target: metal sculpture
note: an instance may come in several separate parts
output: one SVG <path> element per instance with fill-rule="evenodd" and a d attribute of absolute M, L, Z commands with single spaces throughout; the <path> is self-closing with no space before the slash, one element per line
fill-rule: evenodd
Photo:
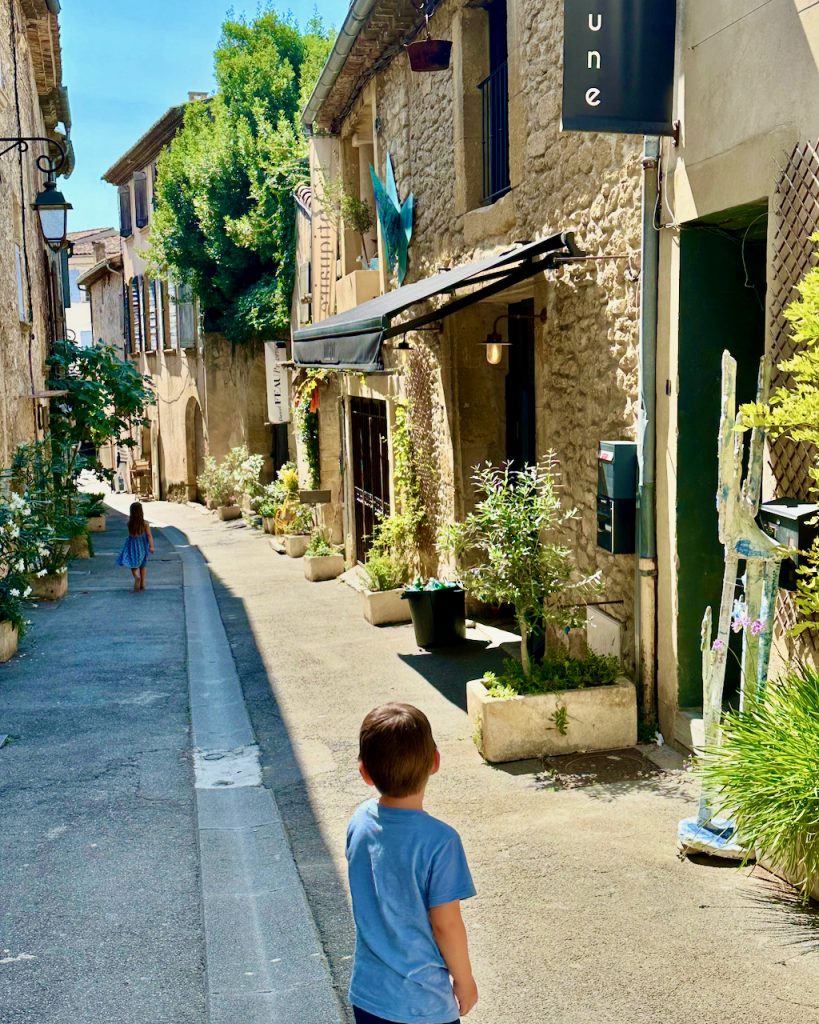
<path fill-rule="evenodd" d="M 719 441 L 719 480 L 717 494 L 719 538 L 725 549 L 725 567 L 716 638 L 712 640 L 712 607 L 706 608 L 701 631 L 703 694 L 704 745 L 706 749 L 719 745 L 724 683 L 731 630 L 743 633 L 740 709 L 749 708 L 762 697 L 766 683 L 780 568 L 784 550 L 756 524 L 761 495 L 765 430 L 757 426 L 752 429 L 748 452 L 747 475 L 741 480 L 746 451 L 741 414 L 736 411 L 736 362 L 726 350 L 722 358 L 722 396 Z M 732 821 L 718 817 L 711 795 L 703 787 L 697 816 L 680 821 L 678 836 L 682 853 L 702 852 L 732 859 L 746 859 L 747 853 Z M 770 386 L 770 360 L 762 358 L 757 389 L 757 403 L 767 403 Z M 744 599 L 736 600 L 739 562 L 745 560 Z"/>
<path fill-rule="evenodd" d="M 404 282 L 408 267 L 408 249 L 413 229 L 414 197 L 412 192 L 403 202 L 399 201 L 391 157 L 388 152 L 386 159 L 386 183 L 381 182 L 372 164 L 370 170 L 374 190 L 376 206 L 385 246 L 387 268 L 391 272 L 397 268 L 397 277 L 399 286 Z"/>

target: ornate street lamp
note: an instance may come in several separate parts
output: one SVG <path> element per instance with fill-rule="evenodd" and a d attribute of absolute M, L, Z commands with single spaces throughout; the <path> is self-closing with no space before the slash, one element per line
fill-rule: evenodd
<path fill-rule="evenodd" d="M 14 149 L 24 152 L 28 151 L 31 143 L 42 142 L 57 148 L 60 154 L 53 158 L 48 153 L 38 155 L 35 159 L 38 169 L 48 176 L 43 189 L 36 197 L 32 208 L 38 215 L 41 231 L 46 244 L 54 251 L 61 249 L 66 242 L 67 230 L 67 211 L 73 208 L 56 186 L 55 176 L 66 161 L 66 150 L 60 142 L 44 137 L 0 137 L 0 143 L 11 143 L 0 152 L 0 157 Z"/>

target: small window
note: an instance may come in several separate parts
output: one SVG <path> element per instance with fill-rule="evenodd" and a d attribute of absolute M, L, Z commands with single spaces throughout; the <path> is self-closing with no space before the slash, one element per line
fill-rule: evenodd
<path fill-rule="evenodd" d="M 134 176 L 134 196 L 135 218 L 136 227 L 141 229 L 147 226 L 149 219 L 149 211 L 147 193 L 147 175 L 143 172 L 137 172 Z"/>
<path fill-rule="evenodd" d="M 133 231 L 131 212 L 131 191 L 129 185 L 121 185 L 119 189 L 120 221 L 120 235 L 125 238 L 130 237 Z"/>
<path fill-rule="evenodd" d="M 17 291 L 19 319 L 20 323 L 28 323 L 28 317 L 26 308 L 23 275 L 23 264 L 21 247 L 15 243 L 15 260 Z"/>
<path fill-rule="evenodd" d="M 84 330 L 80 332 L 80 346 L 84 348 L 88 348 L 92 347 L 92 340 L 93 336 L 92 331 L 88 330 Z"/>

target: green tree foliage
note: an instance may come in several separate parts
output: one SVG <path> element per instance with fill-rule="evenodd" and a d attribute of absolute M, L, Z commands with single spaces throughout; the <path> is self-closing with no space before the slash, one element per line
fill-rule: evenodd
<path fill-rule="evenodd" d="M 765 425 L 772 437 L 787 436 L 797 443 L 809 445 L 815 460 L 810 471 L 814 491 L 819 491 L 819 347 L 819 266 L 813 266 L 796 288 L 800 296 L 789 305 L 784 314 L 791 325 L 796 348 L 792 357 L 782 362 L 777 369 L 788 375 L 785 383 L 774 390 L 767 405 L 749 404 L 742 407 L 743 422 L 749 425 Z M 819 623 L 814 618 L 819 611 L 819 543 L 812 548 L 806 563 L 798 569 L 796 602 L 801 614 L 808 617 L 794 628 L 793 633 L 819 629 Z M 813 236 L 813 241 L 819 243 L 818 234 Z"/>
<path fill-rule="evenodd" d="M 219 331 L 235 342 L 283 335 L 288 330 L 294 271 L 295 225 L 293 192 L 308 176 L 305 139 L 299 115 L 329 50 L 329 34 L 318 19 L 311 20 L 302 32 L 293 19 L 266 10 L 251 21 L 226 20 L 215 56 L 216 94 L 209 99 L 187 104 L 183 128 L 160 158 L 150 254 L 154 268 L 194 285 L 208 331 Z"/>

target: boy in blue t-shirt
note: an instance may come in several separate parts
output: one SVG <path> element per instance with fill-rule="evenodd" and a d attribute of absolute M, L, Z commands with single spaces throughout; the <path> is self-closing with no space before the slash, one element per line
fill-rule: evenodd
<path fill-rule="evenodd" d="M 347 830 L 347 857 L 357 940 L 349 994 L 357 1024 L 454 1024 L 478 1002 L 459 902 L 476 894 L 459 836 L 453 828 L 423 812 L 424 793 L 429 777 L 439 770 L 440 759 L 426 715 L 410 704 L 390 703 L 373 709 L 362 722 L 359 744 L 359 770 L 365 782 L 378 790 L 381 798 L 368 800 L 355 811 Z"/>

